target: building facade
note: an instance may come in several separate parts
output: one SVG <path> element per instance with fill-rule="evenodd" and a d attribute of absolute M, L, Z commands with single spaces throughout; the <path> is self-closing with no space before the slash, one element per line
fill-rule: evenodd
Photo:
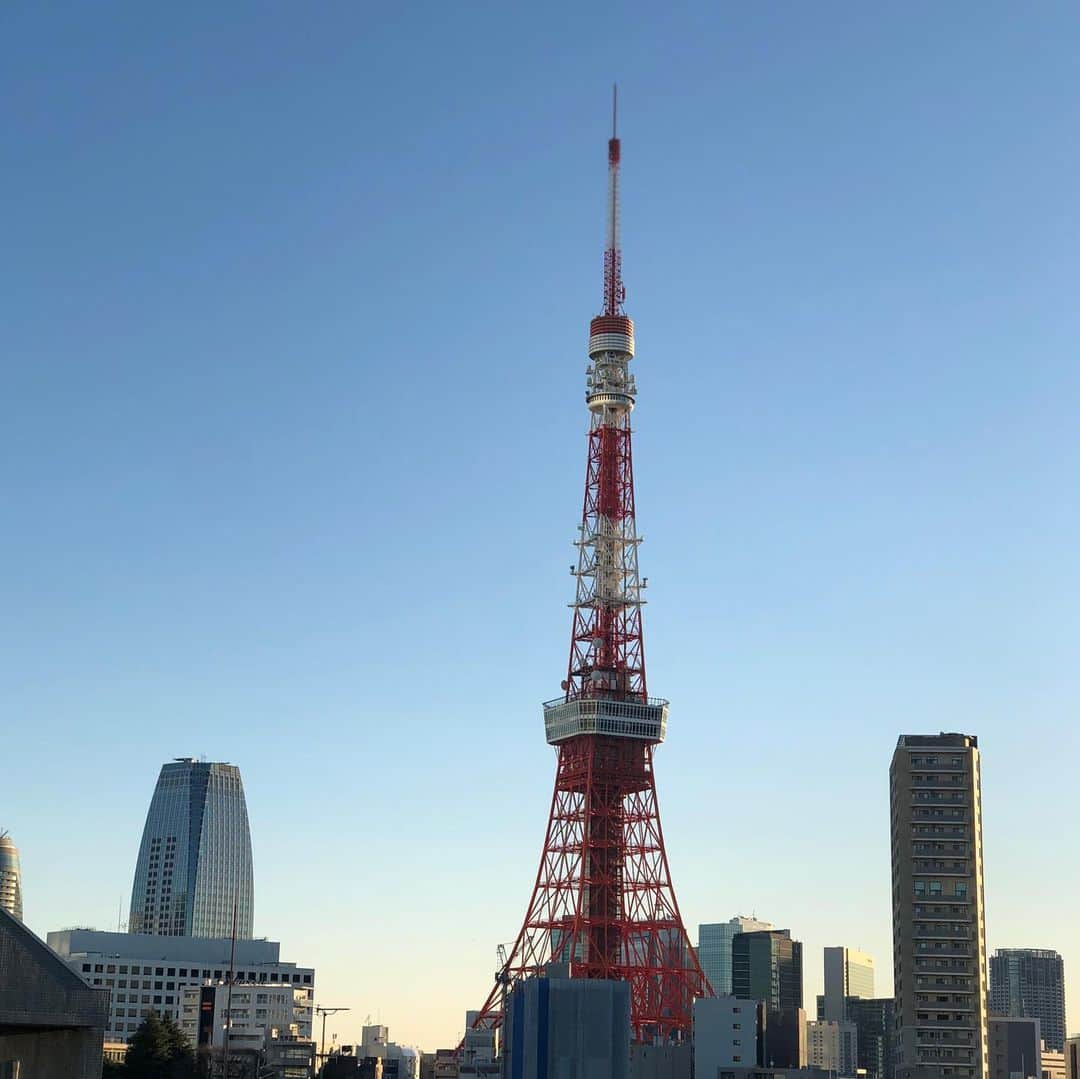
<path fill-rule="evenodd" d="M 312 1037 L 313 989 L 299 985 L 266 982 L 238 981 L 230 987 L 222 983 L 185 986 L 180 995 L 180 1026 L 196 1048 L 216 1049 L 224 1047 L 226 1027 L 231 1014 L 229 1036 L 230 1049 L 264 1052 L 272 1039 L 283 1035 L 306 1040 Z"/>
<path fill-rule="evenodd" d="M 818 1020 L 807 1023 L 807 1066 L 822 1069 L 839 1076 L 855 1077 L 857 1066 L 857 1029 L 854 1023 L 847 1021 Z"/>
<path fill-rule="evenodd" d="M 23 917 L 22 883 L 18 849 L 6 831 L 0 831 L 0 906 L 21 921 Z"/>
<path fill-rule="evenodd" d="M 866 1072 L 866 1079 L 894 1079 L 894 1043 L 895 1003 L 893 998 L 849 998 L 846 1007 L 849 1020 L 855 1024 L 857 1033 L 857 1066 Z"/>
<path fill-rule="evenodd" d="M 229 980 L 230 938 L 178 938 L 77 929 L 48 933 L 48 944 L 68 966 L 95 987 L 108 988 L 112 994 L 105 1039 L 115 1042 L 127 1042 L 150 1010 L 181 1020 L 183 991 Z M 259 984 L 289 986 L 315 993 L 315 969 L 280 960 L 280 943 L 263 940 L 237 940 L 235 979 Z"/>
<path fill-rule="evenodd" d="M 896 1002 L 896 1074 L 899 1079 L 986 1079 L 988 1073 L 987 1044 L 986 969 L 980 763 L 977 737 L 945 732 L 939 735 L 901 735 L 890 768 L 890 794 L 893 910 L 894 985 Z"/>
<path fill-rule="evenodd" d="M 628 982 L 615 980 L 542 976 L 516 981 L 509 995 L 504 1034 L 505 1073 L 515 1079 L 546 1079 L 550 1076 L 583 1079 L 593 1075 L 607 1079 L 630 1079 L 630 986 Z"/>
<path fill-rule="evenodd" d="M 874 998 L 874 958 L 867 953 L 841 946 L 824 948 L 824 1013 L 818 1017 L 837 1022 L 847 1019 L 846 1002 L 848 998 Z"/>
<path fill-rule="evenodd" d="M 203 762 L 190 758 L 179 758 L 162 766 L 148 811 L 134 877 L 129 922 L 131 933 L 218 938 L 232 936 L 235 910 L 236 934 L 242 940 L 253 936 L 253 873 L 249 822 L 239 769 L 232 764 Z"/>
<path fill-rule="evenodd" d="M 1042 1068 L 1042 1036 L 1039 1020 L 1032 1018 L 1011 1018 L 991 1015 L 988 1020 L 988 1045 L 989 1079 L 1043 1079 Z"/>
<path fill-rule="evenodd" d="M 1049 1050 L 1064 1052 L 1066 1027 L 1063 959 L 1056 951 L 1040 949 L 998 949 L 989 960 L 990 1012 L 1000 1016 L 1039 1018 L 1043 1037 Z"/>
<path fill-rule="evenodd" d="M 1067 1079 L 1080 1079 L 1080 1034 L 1067 1038 L 1064 1052 L 1066 1073 Z"/>
<path fill-rule="evenodd" d="M 697 1074 L 713 1076 L 720 1066 L 750 1065 L 758 1063 L 759 1006 L 757 1001 L 740 999 L 730 995 L 696 998 L 693 1007 L 693 1031 L 694 1063 Z"/>
<path fill-rule="evenodd" d="M 766 1067 L 803 1068 L 806 1060 L 806 1026 L 803 997 L 802 943 L 791 939 L 790 930 L 770 930 L 736 934 L 732 943 L 732 973 L 733 995 L 742 999 L 762 1001 L 764 1007 L 761 1061 Z"/>
<path fill-rule="evenodd" d="M 757 931 L 768 931 L 775 928 L 772 924 L 752 917 L 734 916 L 729 922 L 700 924 L 699 929 L 697 954 L 704 973 L 717 996 L 728 996 L 732 994 L 732 942 L 736 934 Z"/>

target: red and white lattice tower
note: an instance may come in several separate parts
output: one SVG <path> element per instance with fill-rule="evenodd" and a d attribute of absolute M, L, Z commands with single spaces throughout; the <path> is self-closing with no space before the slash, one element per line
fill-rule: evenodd
<path fill-rule="evenodd" d="M 633 321 L 624 314 L 619 233 L 620 142 L 614 133 L 608 145 L 608 194 L 603 313 L 590 321 L 586 402 L 591 415 L 583 513 L 580 529 L 569 665 L 562 696 L 543 705 L 547 741 L 557 748 L 558 762 L 549 821 L 533 895 L 519 935 L 475 1026 L 499 1025 L 502 989 L 510 980 L 540 972 L 550 962 L 569 963 L 572 977 L 625 980 L 630 983 L 632 1035 L 639 1042 L 666 1042 L 690 1035 L 693 999 L 711 992 L 685 930 L 674 892 L 661 828 L 653 767 L 654 747 L 664 740 L 669 702 L 648 696 L 644 652 L 630 425 L 637 390 L 629 366 L 634 353 Z"/>

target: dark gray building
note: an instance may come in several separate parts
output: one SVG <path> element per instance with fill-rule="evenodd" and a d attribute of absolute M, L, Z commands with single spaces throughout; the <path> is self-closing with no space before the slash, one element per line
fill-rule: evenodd
<path fill-rule="evenodd" d="M 100 1079 L 104 1030 L 109 1002 L 109 992 L 92 988 L 63 962 L 51 949 L 5 909 L 0 906 L 0 1075 L 13 1075 L 25 1079 L 56 1077 L 67 1079 Z"/>
<path fill-rule="evenodd" d="M 226 938 L 232 935 L 235 903 L 237 936 L 241 939 L 253 938 L 253 872 L 249 824 L 240 772 L 235 765 L 181 758 L 162 766 L 152 798 L 142 838 L 133 885 L 129 925 L 130 932 L 157 935 Z"/>
<path fill-rule="evenodd" d="M 1011 1079 L 1015 1076 L 1020 1076 L 1024 1079 L 1042 1079 L 1041 1055 L 1041 1042 L 1043 1038 L 1038 1020 L 1033 1018 L 1012 1018 L 992 1016 L 988 1020 L 989 1079 Z"/>
<path fill-rule="evenodd" d="M 846 1014 L 857 1030 L 857 1067 L 865 1070 L 867 1079 L 894 1079 L 893 1044 L 895 1014 L 895 1003 L 893 998 L 872 998 L 866 999 L 850 997 L 846 1001 Z"/>
<path fill-rule="evenodd" d="M 630 1079 L 630 984 L 624 981 L 542 976 L 517 982 L 510 993 L 503 1030 L 505 1073 L 513 1079 L 545 1079 L 549 1076 L 558 1076 L 562 1079 L 591 1079 L 602 1075 L 606 1079 Z"/>
<path fill-rule="evenodd" d="M 783 1068 L 799 1068 L 806 1064 L 806 1033 L 803 991 L 802 943 L 791 939 L 790 930 L 771 930 L 736 934 L 732 942 L 732 979 L 733 995 L 738 998 L 763 1002 L 763 1010 L 758 1061 L 765 1066 Z"/>
<path fill-rule="evenodd" d="M 998 949 L 989 960 L 990 990 L 990 1010 L 995 1015 L 1022 1018 L 1036 1018 L 1040 1020 L 1042 1036 L 1049 1050 L 1064 1052 L 1066 1032 L 1063 959 L 1056 951 L 1041 949 Z"/>

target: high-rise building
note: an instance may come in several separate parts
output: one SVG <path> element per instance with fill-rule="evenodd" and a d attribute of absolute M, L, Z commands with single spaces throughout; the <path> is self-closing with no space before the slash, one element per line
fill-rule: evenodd
<path fill-rule="evenodd" d="M 819 1017 L 829 1021 L 839 1022 L 847 1018 L 846 1002 L 848 997 L 861 998 L 874 998 L 874 960 L 869 954 L 842 946 L 824 948 L 824 1015 Z"/>
<path fill-rule="evenodd" d="M 895 1001 L 890 998 L 847 998 L 846 1009 L 849 1020 L 855 1024 L 857 1032 L 857 1066 L 866 1072 L 866 1079 L 893 1079 L 894 1069 L 894 1035 Z"/>
<path fill-rule="evenodd" d="M 235 765 L 179 758 L 161 768 L 146 820 L 133 885 L 129 927 L 131 933 L 218 938 L 231 937 L 236 912 L 236 937 L 249 940 L 253 935 L 253 880 L 251 842 L 246 804 L 239 770 Z"/>
<path fill-rule="evenodd" d="M 758 920 L 754 917 L 736 916 L 727 922 L 699 924 L 698 957 L 704 973 L 717 996 L 726 996 L 732 994 L 732 940 L 737 933 L 772 930 L 774 926 L 770 923 Z"/>
<path fill-rule="evenodd" d="M 0 906 L 21 921 L 23 917 L 22 887 L 18 848 L 6 831 L 0 831 Z"/>
<path fill-rule="evenodd" d="M 790 930 L 770 930 L 736 934 L 732 943 L 732 977 L 733 995 L 741 999 L 762 1001 L 764 1012 L 761 1063 L 766 1067 L 799 1068 L 806 1064 L 806 1026 L 803 1003 L 802 943 L 791 939 Z"/>
<path fill-rule="evenodd" d="M 1049 1050 L 1064 1052 L 1066 1028 L 1063 959 L 1056 951 L 1040 949 L 998 949 L 989 960 L 990 1011 L 998 1016 L 1039 1018 L 1042 1036 Z"/>
<path fill-rule="evenodd" d="M 890 768 L 894 962 L 894 984 L 896 1004 L 896 1074 L 899 1079 L 988 1079 L 985 939 L 980 764 L 977 737 L 958 733 L 900 736 Z"/>

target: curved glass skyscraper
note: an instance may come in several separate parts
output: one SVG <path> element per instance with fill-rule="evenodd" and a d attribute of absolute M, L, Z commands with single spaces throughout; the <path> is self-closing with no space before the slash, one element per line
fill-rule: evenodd
<path fill-rule="evenodd" d="M 0 907 L 4 908 L 21 921 L 23 917 L 22 890 L 18 849 L 6 831 L 0 831 Z"/>
<path fill-rule="evenodd" d="M 237 938 L 247 939 L 253 936 L 253 874 L 249 823 L 239 769 L 231 764 L 201 762 L 191 758 L 179 758 L 162 766 L 147 815 L 134 880 L 128 931 L 172 936 L 227 937 L 232 934 L 234 901 L 237 909 Z"/>

